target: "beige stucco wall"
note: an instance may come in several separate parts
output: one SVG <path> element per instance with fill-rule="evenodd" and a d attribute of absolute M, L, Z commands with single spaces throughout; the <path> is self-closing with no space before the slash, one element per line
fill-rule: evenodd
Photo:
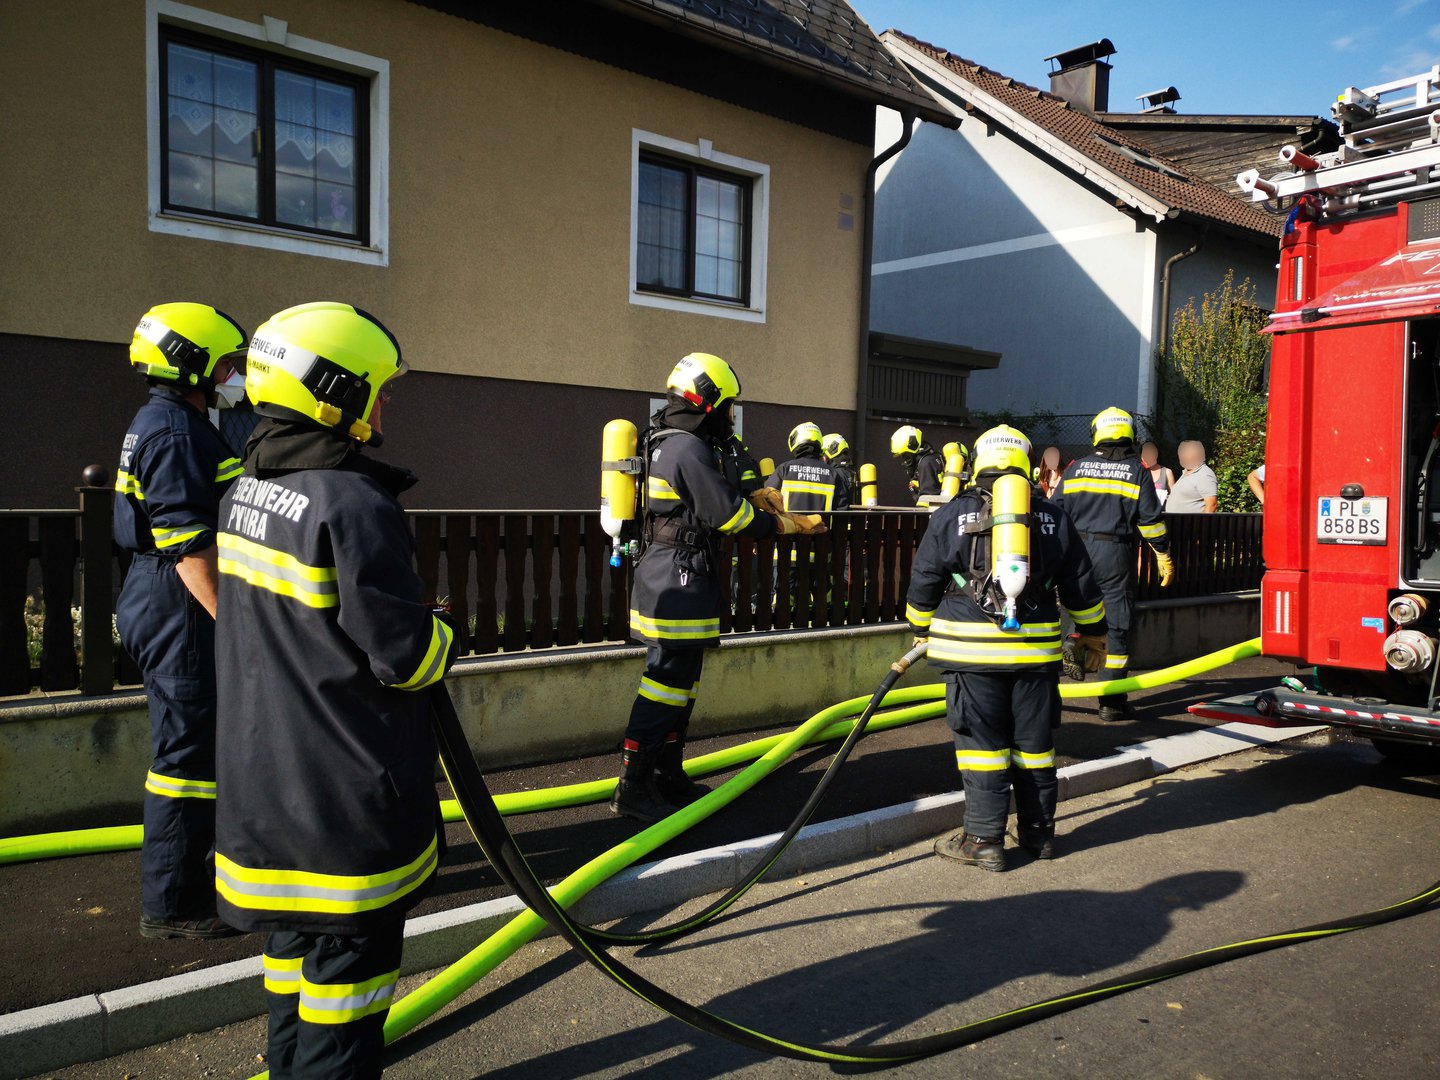
<path fill-rule="evenodd" d="M 278 308 L 315 298 L 344 299 L 373 311 L 391 325 L 417 369 L 633 389 L 653 388 L 679 355 L 696 348 L 719 353 L 738 366 L 750 399 L 852 409 L 862 232 L 836 227 L 841 195 L 859 198 L 868 148 L 397 0 L 208 0 L 205 9 L 258 24 L 264 14 L 288 21 L 289 33 L 385 58 L 391 65 L 389 267 L 373 267 L 148 231 L 145 6 L 142 0 L 15 0 L 0 7 L 0 130 L 6 150 L 0 157 L 0 219 L 8 254 L 0 289 L 0 332 L 100 341 L 127 341 L 139 313 L 159 299 L 195 298 L 218 304 L 252 328 Z M 628 303 L 631 131 L 636 127 L 690 143 L 709 138 L 716 150 L 771 166 L 767 322 L 760 324 L 638 307 Z"/>

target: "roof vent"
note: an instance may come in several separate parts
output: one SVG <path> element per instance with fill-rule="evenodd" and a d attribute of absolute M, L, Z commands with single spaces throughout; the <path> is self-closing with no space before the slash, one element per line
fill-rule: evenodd
<path fill-rule="evenodd" d="M 1135 100 L 1145 102 L 1141 112 L 1147 114 L 1173 114 L 1176 110 L 1172 107 L 1173 103 L 1181 99 L 1181 95 L 1176 87 L 1170 86 L 1138 95 Z"/>
<path fill-rule="evenodd" d="M 1105 112 L 1108 108 L 1109 78 L 1112 67 L 1104 61 L 1117 51 L 1110 39 L 1105 38 L 1096 42 L 1069 49 L 1045 58 L 1053 64 L 1050 78 L 1052 94 L 1088 113 Z"/>

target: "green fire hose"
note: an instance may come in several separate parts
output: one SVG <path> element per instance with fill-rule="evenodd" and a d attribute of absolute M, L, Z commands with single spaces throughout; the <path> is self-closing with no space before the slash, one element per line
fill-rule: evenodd
<path fill-rule="evenodd" d="M 144 829 L 140 824 L 37 834 L 0 839 L 0 865 L 36 860 L 139 849 Z M 1245 658 L 1260 655 L 1260 642 L 1257 638 L 1163 669 L 1125 679 L 1096 683 L 1061 683 L 1061 698 L 1068 700 L 1149 689 L 1185 679 Z M 501 814 L 508 816 L 578 806 L 607 800 L 614 791 L 616 779 L 607 779 L 494 797 Z M 888 694 L 880 707 L 890 709 L 903 705 L 916 707 L 879 715 L 868 725 L 871 733 L 944 716 L 944 687 L 932 685 L 904 689 Z M 786 738 L 776 734 L 691 759 L 685 766 L 687 773 L 696 777 L 711 775 L 760 758 Z M 807 744 L 843 738 L 853 729 L 853 718 L 864 708 L 867 698 L 854 698 L 825 711 L 832 721 L 807 737 Z M 461 821 L 460 809 L 454 800 L 442 801 L 442 812 L 447 823 Z"/>

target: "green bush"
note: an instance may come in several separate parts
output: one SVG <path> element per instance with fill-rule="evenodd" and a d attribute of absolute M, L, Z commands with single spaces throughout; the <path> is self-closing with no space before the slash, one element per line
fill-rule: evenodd
<path fill-rule="evenodd" d="M 1217 289 L 1204 295 L 1197 305 L 1194 298 L 1174 315 L 1168 350 L 1159 356 L 1163 393 L 1162 415 L 1158 418 L 1159 442 L 1169 461 L 1174 461 L 1177 444 L 1186 439 L 1202 440 L 1219 483 L 1219 510 L 1229 512 L 1257 511 L 1261 508 L 1247 484 L 1248 474 L 1264 462 L 1266 430 L 1265 366 L 1271 342 L 1262 331 L 1268 315 L 1257 303 L 1255 285 L 1247 278 L 1237 284 L 1230 270 Z"/>

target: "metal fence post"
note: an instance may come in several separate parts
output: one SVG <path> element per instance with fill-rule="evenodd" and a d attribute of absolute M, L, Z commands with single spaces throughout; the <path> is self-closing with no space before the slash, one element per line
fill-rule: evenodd
<path fill-rule="evenodd" d="M 114 688 L 115 668 L 112 633 L 113 601 L 112 576 L 113 543 L 112 534 L 113 492 L 108 482 L 108 471 L 101 466 L 91 465 L 82 474 L 83 486 L 76 488 L 79 499 L 81 543 L 81 630 L 82 664 L 80 690 L 88 695 L 109 693 Z"/>

